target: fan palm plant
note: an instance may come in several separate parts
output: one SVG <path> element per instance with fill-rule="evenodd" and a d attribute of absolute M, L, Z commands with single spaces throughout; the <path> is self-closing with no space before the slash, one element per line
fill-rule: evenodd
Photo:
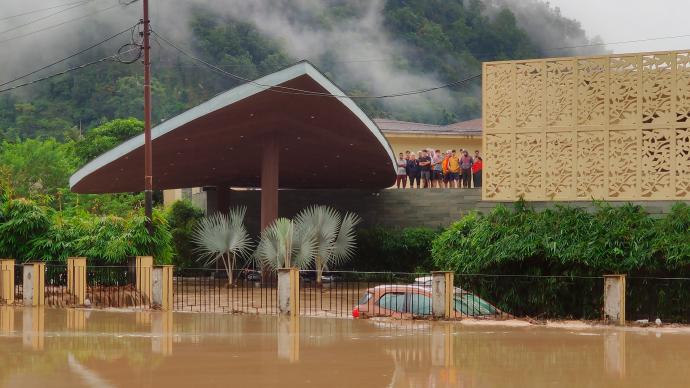
<path fill-rule="evenodd" d="M 302 230 L 314 241 L 315 251 L 313 258 L 314 265 L 316 272 L 316 282 L 319 287 L 322 283 L 322 277 L 323 271 L 350 260 L 354 254 L 355 248 L 355 227 L 361 220 L 356 214 L 347 213 L 343 216 L 336 210 L 327 206 L 313 206 L 303 210 L 297 215 L 296 220 Z"/>
<path fill-rule="evenodd" d="M 272 270 L 292 267 L 303 268 L 307 266 L 313 258 L 315 250 L 314 240 L 298 224 L 291 220 L 286 218 L 279 218 L 263 231 L 254 258 L 262 268 L 268 268 Z"/>
<path fill-rule="evenodd" d="M 200 258 L 207 265 L 215 264 L 220 260 L 223 264 L 228 280 L 228 287 L 233 285 L 233 271 L 236 267 L 238 258 L 248 257 L 252 247 L 252 243 L 244 223 L 246 207 L 239 207 L 230 210 L 229 214 L 217 213 L 203 218 L 197 225 L 192 235 L 192 240 L 196 246 L 195 250 L 200 254 Z"/>

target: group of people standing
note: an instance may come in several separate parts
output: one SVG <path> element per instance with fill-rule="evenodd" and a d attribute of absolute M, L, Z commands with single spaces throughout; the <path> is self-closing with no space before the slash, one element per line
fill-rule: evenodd
<path fill-rule="evenodd" d="M 454 150 L 449 150 L 442 154 L 440 150 L 430 150 L 426 149 L 416 153 L 409 151 L 399 154 L 397 162 L 397 173 L 396 188 L 406 188 L 408 180 L 410 188 L 468 188 L 473 187 L 478 188 L 482 186 L 482 177 L 483 161 L 477 149 L 474 153 L 474 157 L 470 156 L 468 150 L 462 150 L 458 153 Z"/>

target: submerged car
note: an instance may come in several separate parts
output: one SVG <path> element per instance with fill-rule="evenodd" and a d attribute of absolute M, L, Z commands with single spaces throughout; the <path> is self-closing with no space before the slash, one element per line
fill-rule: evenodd
<path fill-rule="evenodd" d="M 411 285 L 382 285 L 367 289 L 358 302 L 352 312 L 353 318 L 383 316 L 402 318 L 423 317 L 432 316 L 432 288 L 416 284 Z M 456 318 L 467 317 L 491 317 L 501 315 L 501 311 L 490 303 L 471 293 L 455 287 L 454 310 L 451 316 Z"/>

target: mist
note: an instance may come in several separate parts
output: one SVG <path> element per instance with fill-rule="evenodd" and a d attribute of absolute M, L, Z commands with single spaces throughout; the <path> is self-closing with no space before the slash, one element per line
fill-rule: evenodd
<path fill-rule="evenodd" d="M 356 16 L 335 20 L 322 20 L 327 7 L 332 6 L 332 0 L 150 0 L 153 29 L 189 50 L 193 46 L 188 20 L 195 7 L 209 9 L 217 15 L 253 24 L 260 32 L 278 42 L 286 53 L 296 60 L 307 59 L 318 65 L 324 61 L 331 63 L 333 81 L 342 86 L 362 86 L 371 93 L 377 95 L 432 87 L 443 83 L 434 72 L 419 73 L 400 67 L 397 62 L 411 49 L 389 34 L 384 27 L 383 8 L 386 0 L 351 0 L 360 13 Z M 0 49 L 9 54 L 0 56 L 0 81 L 4 81 L 74 52 L 105 37 L 135 24 L 141 17 L 141 0 L 127 6 L 119 5 L 132 0 L 90 0 L 60 14 L 12 31 L 8 30 L 65 8 L 4 20 L 8 16 L 65 3 L 40 0 L 3 0 L 0 12 L 0 32 Z M 519 23 L 539 47 L 555 47 L 585 44 L 589 41 L 577 22 L 554 17 L 554 10 L 540 0 L 484 0 L 489 15 L 504 6 L 513 10 Z M 384 99 L 387 109 L 412 109 L 423 111 L 452 104 L 453 100 L 446 89 L 403 98 Z M 128 42 L 130 37 L 126 34 L 97 51 L 79 57 L 79 62 L 112 54 L 121 45 Z M 161 53 L 155 53 L 160 47 L 153 45 L 153 60 L 161 59 L 161 55 L 176 55 L 167 47 Z M 21 36 L 63 22 L 64 25 L 27 36 Z M 469 89 L 478 96 L 479 88 Z"/>

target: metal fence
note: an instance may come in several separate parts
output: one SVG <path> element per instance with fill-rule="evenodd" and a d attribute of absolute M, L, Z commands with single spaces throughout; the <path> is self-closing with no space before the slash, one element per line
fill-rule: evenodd
<path fill-rule="evenodd" d="M 602 319 L 604 284 L 604 277 L 507 275 L 467 274 L 455 274 L 456 298 L 455 304 L 460 317 L 468 316 L 505 318 L 509 317 L 530 318 L 538 320 L 553 319 Z"/>
<path fill-rule="evenodd" d="M 646 320 L 653 322 L 658 318 L 663 322 L 690 323 L 690 278 L 683 278 L 639 277 L 631 276 L 626 278 L 626 319 L 631 320 Z"/>
<path fill-rule="evenodd" d="M 102 308 L 106 307 L 121 308 L 146 308 L 150 307 L 150 295 L 146 295 L 136 288 L 135 272 L 128 266 L 87 266 L 86 276 L 87 282 L 86 294 L 87 304 L 91 306 Z"/>
<path fill-rule="evenodd" d="M 240 270 L 232 270 L 232 282 L 230 283 L 227 271 L 220 269 L 187 268 L 175 270 L 173 280 L 173 309 L 177 311 L 270 314 L 278 314 L 278 302 L 277 279 L 273 273 L 262 274 L 256 271 Z"/>
<path fill-rule="evenodd" d="M 423 274 L 388 272 L 373 272 L 331 271 L 323 273 L 320 284 L 317 280 L 317 273 L 313 270 L 300 270 L 300 315 L 317 316 L 350 317 L 353 313 L 353 308 L 358 307 L 360 313 L 372 316 L 389 314 L 393 316 L 431 315 L 430 290 L 428 296 L 423 292 L 414 292 L 405 286 L 415 285 L 415 279 L 430 278 L 428 274 Z M 379 302 L 380 297 L 384 297 L 383 306 Z M 370 299 L 377 298 L 376 302 Z"/>

